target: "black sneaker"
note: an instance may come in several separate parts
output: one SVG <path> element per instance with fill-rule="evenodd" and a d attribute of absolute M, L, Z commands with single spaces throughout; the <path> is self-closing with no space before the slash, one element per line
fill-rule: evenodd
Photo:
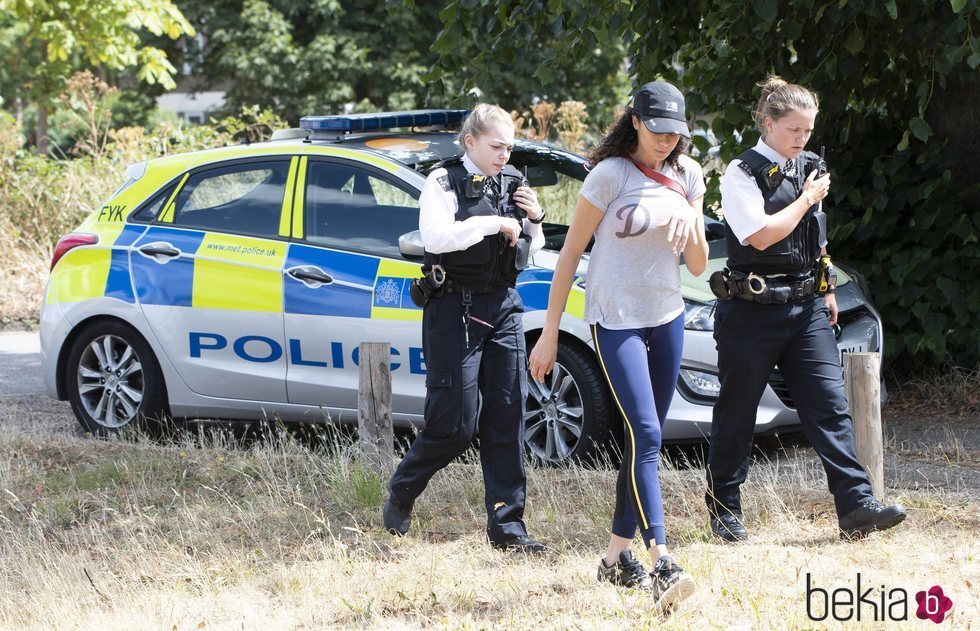
<path fill-rule="evenodd" d="M 389 497 L 383 508 L 383 522 L 386 529 L 393 535 L 404 536 L 407 532 L 410 526 L 411 520 L 412 504 L 406 507 L 396 500 L 393 496 Z"/>
<path fill-rule="evenodd" d="M 504 551 L 522 553 L 530 555 L 536 555 L 544 553 L 547 549 L 544 544 L 531 538 L 526 535 L 522 535 L 499 542 L 491 540 L 491 546 L 495 549 Z"/>
<path fill-rule="evenodd" d="M 873 498 L 862 502 L 859 507 L 839 519 L 840 538 L 845 539 L 856 539 L 861 538 L 873 531 L 879 531 L 888 529 L 898 525 L 907 517 L 904 508 L 898 504 L 887 506 Z"/>
<path fill-rule="evenodd" d="M 653 582 L 652 591 L 656 601 L 656 606 L 662 611 L 672 609 L 681 601 L 691 596 L 695 589 L 695 580 L 681 568 L 668 556 L 661 556 L 650 575 Z"/>
<path fill-rule="evenodd" d="M 606 567 L 604 559 L 601 559 L 596 578 L 600 581 L 606 581 L 619 586 L 644 590 L 650 590 L 653 586 L 653 580 L 639 561 L 635 559 L 631 550 L 627 549 L 620 553 L 618 562 Z"/>

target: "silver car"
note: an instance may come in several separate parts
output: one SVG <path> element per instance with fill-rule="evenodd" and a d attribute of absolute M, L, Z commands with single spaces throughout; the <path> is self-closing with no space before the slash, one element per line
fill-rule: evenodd
<path fill-rule="evenodd" d="M 358 346 L 361 342 L 389 342 L 392 346 L 393 421 L 400 427 L 423 425 L 425 359 L 421 347 L 421 312 L 408 298 L 408 282 L 419 274 L 418 199 L 426 175 L 438 162 L 461 154 L 452 129 L 466 112 L 455 110 L 304 118 L 303 129 L 281 131 L 269 142 L 171 156 L 133 165 L 121 187 L 56 248 L 41 315 L 43 370 L 51 394 L 70 401 L 83 428 L 101 436 L 137 424 L 152 426 L 162 417 L 348 423 L 357 422 Z M 557 365 L 545 381 L 530 383 L 525 438 L 529 455 L 554 465 L 593 454 L 620 423 L 597 365 L 589 329 L 582 319 L 589 254 L 585 253 L 562 320 Z M 712 326 L 713 301 L 704 279 L 724 264 L 725 246 L 720 223 L 708 222 L 711 257 L 708 273 L 697 279 L 682 271 L 686 334 L 681 376 L 663 433 L 666 441 L 702 440 L 708 432 L 718 385 Z M 583 157 L 543 143 L 518 140 L 510 162 L 523 169 L 552 218 L 572 208 L 586 173 Z M 861 280 L 842 272 L 837 288 L 841 320 L 837 332 L 841 352 L 882 350 L 881 325 Z M 552 274 L 568 226 L 545 223 L 546 245 L 516 282 L 527 309 L 524 319 L 529 348 L 542 329 Z M 784 383 L 775 372 L 759 406 L 758 433 L 797 428 L 799 421 Z"/>

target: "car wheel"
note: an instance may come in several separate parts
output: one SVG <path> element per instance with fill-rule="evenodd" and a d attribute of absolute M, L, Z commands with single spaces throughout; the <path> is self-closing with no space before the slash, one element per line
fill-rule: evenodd
<path fill-rule="evenodd" d="M 166 391 L 163 376 L 158 363 L 148 343 L 131 327 L 117 321 L 102 321 L 86 326 L 75 339 L 69 354 L 65 378 L 69 398 L 77 418 L 85 430 L 99 436 L 114 434 L 125 428 L 139 427 L 146 430 L 155 430 L 167 414 Z"/>
<path fill-rule="evenodd" d="M 605 443 L 608 434 L 609 414 L 609 393 L 605 382 L 594 360 L 587 352 L 572 344 L 559 340 L 556 362 L 551 373 L 539 382 L 529 377 L 529 393 L 525 418 L 525 445 L 529 455 L 539 462 L 550 465 L 561 465 L 586 459 Z"/>

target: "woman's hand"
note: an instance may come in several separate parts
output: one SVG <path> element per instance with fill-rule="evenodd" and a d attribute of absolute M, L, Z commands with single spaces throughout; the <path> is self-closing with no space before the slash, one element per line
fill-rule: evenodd
<path fill-rule="evenodd" d="M 522 186 L 517 188 L 513 195 L 513 201 L 523 210 L 528 214 L 528 218 L 536 220 L 542 215 L 543 211 L 533 190 L 527 186 Z"/>
<path fill-rule="evenodd" d="M 815 170 L 810 173 L 805 182 L 801 196 L 806 196 L 811 206 L 823 200 L 829 194 L 830 182 L 830 174 L 828 173 L 821 177 L 817 178 L 817 171 Z"/>
<path fill-rule="evenodd" d="M 685 203 L 682 207 L 678 207 L 667 220 L 658 225 L 659 229 L 667 231 L 667 239 L 671 243 L 674 254 L 678 255 L 683 252 L 689 239 L 693 239 L 694 244 L 698 243 L 696 214 L 693 208 Z"/>
<path fill-rule="evenodd" d="M 543 381 L 546 375 L 551 372 L 556 361 L 557 351 L 557 336 L 545 329 L 535 344 L 531 351 L 529 359 L 531 377 L 538 381 Z"/>
<path fill-rule="evenodd" d="M 824 300 L 829 312 L 829 324 L 832 326 L 836 324 L 838 320 L 838 307 L 835 294 L 829 293 L 824 295 Z"/>
<path fill-rule="evenodd" d="M 519 239 L 522 228 L 521 223 L 517 220 L 511 217 L 499 217 L 500 221 L 499 232 L 507 236 L 510 246 L 515 246 Z"/>

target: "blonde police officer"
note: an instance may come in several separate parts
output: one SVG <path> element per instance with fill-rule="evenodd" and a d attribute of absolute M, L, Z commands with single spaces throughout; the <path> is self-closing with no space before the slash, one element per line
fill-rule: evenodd
<path fill-rule="evenodd" d="M 423 284 L 413 287 L 414 297 L 423 304 L 423 349 L 426 365 L 425 425 L 393 475 L 383 514 L 384 526 L 394 534 L 404 535 L 409 529 L 413 504 L 433 475 L 468 448 L 475 436 L 479 434 L 487 516 L 487 536 L 495 548 L 540 554 L 545 546 L 529 537 L 523 520 L 526 482 L 523 455 L 524 412 L 527 394 L 526 353 L 522 323 L 523 305 L 515 286 L 518 273 L 544 242 L 540 224 L 544 215 L 536 197 L 516 169 L 507 165 L 516 132 L 510 116 L 498 106 L 478 104 L 464 122 L 458 137 L 466 155 L 430 173 L 420 198 L 420 230 L 425 252 Z"/>
<path fill-rule="evenodd" d="M 852 422 L 844 392 L 839 356 L 831 326 L 837 320 L 837 308 L 832 277 L 821 277 L 820 258 L 826 255 L 826 225 L 819 204 L 829 192 L 830 178 L 820 157 L 804 150 L 817 116 L 817 97 L 807 89 L 772 76 L 764 82 L 754 117 L 763 138 L 729 165 L 720 183 L 729 255 L 727 278 L 712 277 L 712 288 L 718 296 L 714 336 L 717 341 L 720 393 L 713 411 L 707 472 L 707 502 L 713 534 L 727 541 L 739 541 L 749 537 L 742 518 L 739 487 L 746 478 L 758 403 L 775 366 L 788 386 L 807 437 L 821 459 L 835 503 L 841 535 L 853 537 L 893 527 L 906 517 L 901 505 L 885 506 L 873 497 L 868 476 L 856 458 Z"/>

